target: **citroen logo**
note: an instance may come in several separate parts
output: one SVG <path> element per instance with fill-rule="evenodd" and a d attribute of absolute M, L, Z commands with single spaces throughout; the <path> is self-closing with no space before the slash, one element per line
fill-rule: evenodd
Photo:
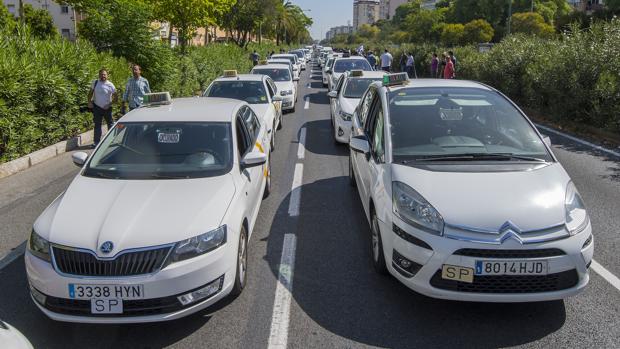
<path fill-rule="evenodd" d="M 114 246 L 112 242 L 110 241 L 105 241 L 100 247 L 100 251 L 105 254 L 107 254 L 111 252 L 113 250 Z"/>
<path fill-rule="evenodd" d="M 500 239 L 500 242 L 504 243 L 503 242 L 509 239 L 513 239 L 522 244 L 523 244 L 523 241 L 520 236 L 521 230 L 517 227 L 511 222 L 507 221 L 500 227 L 499 231 L 502 235 Z"/>

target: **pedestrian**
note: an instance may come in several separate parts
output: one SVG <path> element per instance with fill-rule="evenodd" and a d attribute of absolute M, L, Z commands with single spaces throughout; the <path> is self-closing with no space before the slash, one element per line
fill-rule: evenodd
<path fill-rule="evenodd" d="M 141 76 L 141 67 L 135 63 L 132 68 L 133 77 L 129 78 L 126 84 L 125 89 L 122 100 L 121 112 L 123 115 L 126 111 L 126 106 L 128 103 L 129 111 L 130 111 L 139 107 L 142 106 L 144 94 L 151 93 L 150 86 L 148 80 Z"/>
<path fill-rule="evenodd" d="M 453 51 L 448 51 L 448 55 L 449 55 L 452 62 L 454 66 L 455 73 L 456 73 L 457 67 L 457 59 L 454 54 Z"/>
<path fill-rule="evenodd" d="M 445 60 L 446 53 L 444 52 L 441 57 L 439 63 L 439 67 L 438 74 L 437 78 L 443 78 L 444 76 L 444 72 L 446 65 L 446 58 Z"/>
<path fill-rule="evenodd" d="M 407 53 L 405 52 L 404 51 L 400 57 L 399 65 L 400 63 L 400 72 L 407 72 Z"/>
<path fill-rule="evenodd" d="M 371 50 L 368 55 L 367 59 L 373 69 L 376 70 L 377 64 L 377 59 L 373 52 Z"/>
<path fill-rule="evenodd" d="M 444 79 L 454 79 L 455 77 L 455 73 L 454 64 L 451 58 L 448 53 L 444 54 L 446 63 L 444 71 Z"/>
<path fill-rule="evenodd" d="M 436 78 L 438 77 L 439 59 L 437 53 L 433 53 L 432 55 L 431 66 L 431 76 L 432 78 Z"/>
<path fill-rule="evenodd" d="M 409 77 L 410 78 L 417 78 L 417 74 L 415 68 L 415 60 L 412 54 L 413 53 L 408 52 L 406 56 L 407 57 L 406 64 L 406 70 Z"/>
<path fill-rule="evenodd" d="M 102 121 L 105 119 L 107 126 L 108 131 L 113 127 L 112 110 L 112 104 L 117 101 L 117 92 L 113 83 L 108 80 L 108 71 L 102 68 L 99 72 L 99 78 L 93 82 L 88 94 L 88 107 L 93 111 L 94 133 L 94 143 L 92 147 L 96 147 L 100 141 L 102 133 Z"/>
<path fill-rule="evenodd" d="M 250 54 L 250 58 L 252 61 L 253 66 L 259 65 L 258 64 L 260 59 L 260 55 L 258 54 L 256 50 L 254 50 L 253 53 Z"/>
<path fill-rule="evenodd" d="M 382 54 L 380 58 L 381 64 L 381 69 L 387 72 L 391 72 L 391 66 L 393 62 L 393 56 L 389 53 L 388 49 L 385 49 L 383 54 Z"/>

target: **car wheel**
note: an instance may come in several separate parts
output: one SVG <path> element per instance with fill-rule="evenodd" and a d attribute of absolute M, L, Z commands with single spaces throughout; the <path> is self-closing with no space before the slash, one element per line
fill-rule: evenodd
<path fill-rule="evenodd" d="M 296 111 L 296 106 L 294 105 L 292 109 L 291 108 L 290 112 L 293 113 Z"/>
<path fill-rule="evenodd" d="M 248 235 L 246 230 L 243 225 L 240 232 L 239 243 L 237 257 L 237 261 L 236 274 L 234 284 L 230 295 L 237 296 L 241 294 L 246 285 L 247 269 L 247 247 L 248 243 L 247 239 Z"/>
<path fill-rule="evenodd" d="M 387 274 L 387 269 L 383 249 L 381 236 L 379 228 L 378 218 L 374 212 L 372 212 L 371 221 L 371 249 L 373 266 L 376 272 L 383 275 Z"/>
<path fill-rule="evenodd" d="M 280 121 L 277 128 L 278 130 L 282 129 L 283 125 L 283 117 L 281 113 L 280 117 Z"/>
<path fill-rule="evenodd" d="M 356 185 L 356 181 L 355 176 L 353 169 L 352 164 L 351 154 L 349 157 L 349 184 L 353 187 L 357 186 Z"/>
<path fill-rule="evenodd" d="M 268 170 L 266 178 L 266 183 L 263 195 L 263 199 L 267 198 L 270 195 L 272 187 L 271 189 L 272 182 L 271 184 L 271 162 L 269 158 L 268 165 Z"/>
<path fill-rule="evenodd" d="M 272 135 L 270 145 L 270 152 L 273 152 L 275 150 L 276 136 L 276 129 L 275 124 L 272 129 Z"/>

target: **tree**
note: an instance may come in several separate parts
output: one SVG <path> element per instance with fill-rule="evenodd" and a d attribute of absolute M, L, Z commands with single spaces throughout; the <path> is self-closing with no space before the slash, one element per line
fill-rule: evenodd
<path fill-rule="evenodd" d="M 359 27 L 357 31 L 357 35 L 361 38 L 368 41 L 373 40 L 379 35 L 380 31 L 381 30 L 377 27 L 372 25 L 366 24 L 364 24 Z"/>
<path fill-rule="evenodd" d="M 441 32 L 441 25 L 445 19 L 442 11 L 421 9 L 419 12 L 411 13 L 406 18 L 403 27 L 404 30 L 410 33 L 410 40 L 413 42 L 430 42 L 438 40 Z"/>
<path fill-rule="evenodd" d="M 29 4 L 24 5 L 24 21 L 30 29 L 32 34 L 36 37 L 43 39 L 56 36 L 59 34 L 54 26 L 53 19 L 47 10 L 39 9 L 35 9 Z"/>
<path fill-rule="evenodd" d="M 443 44 L 447 46 L 455 46 L 461 43 L 463 39 L 465 33 L 465 29 L 463 24 L 455 23 L 457 24 L 445 24 L 442 26 L 442 30 L 440 35 L 440 39 Z"/>
<path fill-rule="evenodd" d="M 620 0 L 606 0 L 605 3 L 608 9 L 614 13 L 620 13 Z"/>
<path fill-rule="evenodd" d="M 267 12 L 273 4 L 273 0 L 237 0 L 235 4 L 227 11 L 224 12 L 220 21 L 221 26 L 229 31 L 232 35 L 232 37 L 236 44 L 242 47 L 246 47 L 250 40 L 251 33 L 255 31 L 257 27 L 261 26 L 265 19 Z"/>
<path fill-rule="evenodd" d="M 11 31 L 15 28 L 16 22 L 14 16 L 9 12 L 7 7 L 2 5 L 0 5 L 0 33 L 1 31 L 5 31 L 9 32 Z"/>
<path fill-rule="evenodd" d="M 409 15 L 419 12 L 421 8 L 421 0 L 412 0 L 403 4 L 396 8 L 395 13 L 392 20 L 397 26 L 401 25 Z"/>
<path fill-rule="evenodd" d="M 486 20 L 482 19 L 478 19 L 469 22 L 464 25 L 464 32 L 463 39 L 464 43 L 475 43 L 490 42 L 494 35 L 494 29 Z"/>
<path fill-rule="evenodd" d="M 553 27 L 545 22 L 543 17 L 537 13 L 528 12 L 526 13 L 517 13 L 513 14 L 511 21 L 512 31 L 514 33 L 522 33 L 544 37 L 551 37 L 554 35 L 555 31 Z"/>
<path fill-rule="evenodd" d="M 155 19 L 169 23 L 172 27 L 177 29 L 181 51 L 186 53 L 186 48 L 188 41 L 192 38 L 195 31 L 198 28 L 217 24 L 219 18 L 235 4 L 236 0 L 150 0 L 153 5 L 153 11 Z"/>

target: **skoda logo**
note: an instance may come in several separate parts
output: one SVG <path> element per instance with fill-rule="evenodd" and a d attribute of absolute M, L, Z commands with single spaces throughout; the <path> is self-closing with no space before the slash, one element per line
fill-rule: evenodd
<path fill-rule="evenodd" d="M 111 252 L 113 250 L 114 246 L 112 242 L 110 241 L 105 241 L 100 247 L 100 251 L 103 253 L 107 254 Z"/>

